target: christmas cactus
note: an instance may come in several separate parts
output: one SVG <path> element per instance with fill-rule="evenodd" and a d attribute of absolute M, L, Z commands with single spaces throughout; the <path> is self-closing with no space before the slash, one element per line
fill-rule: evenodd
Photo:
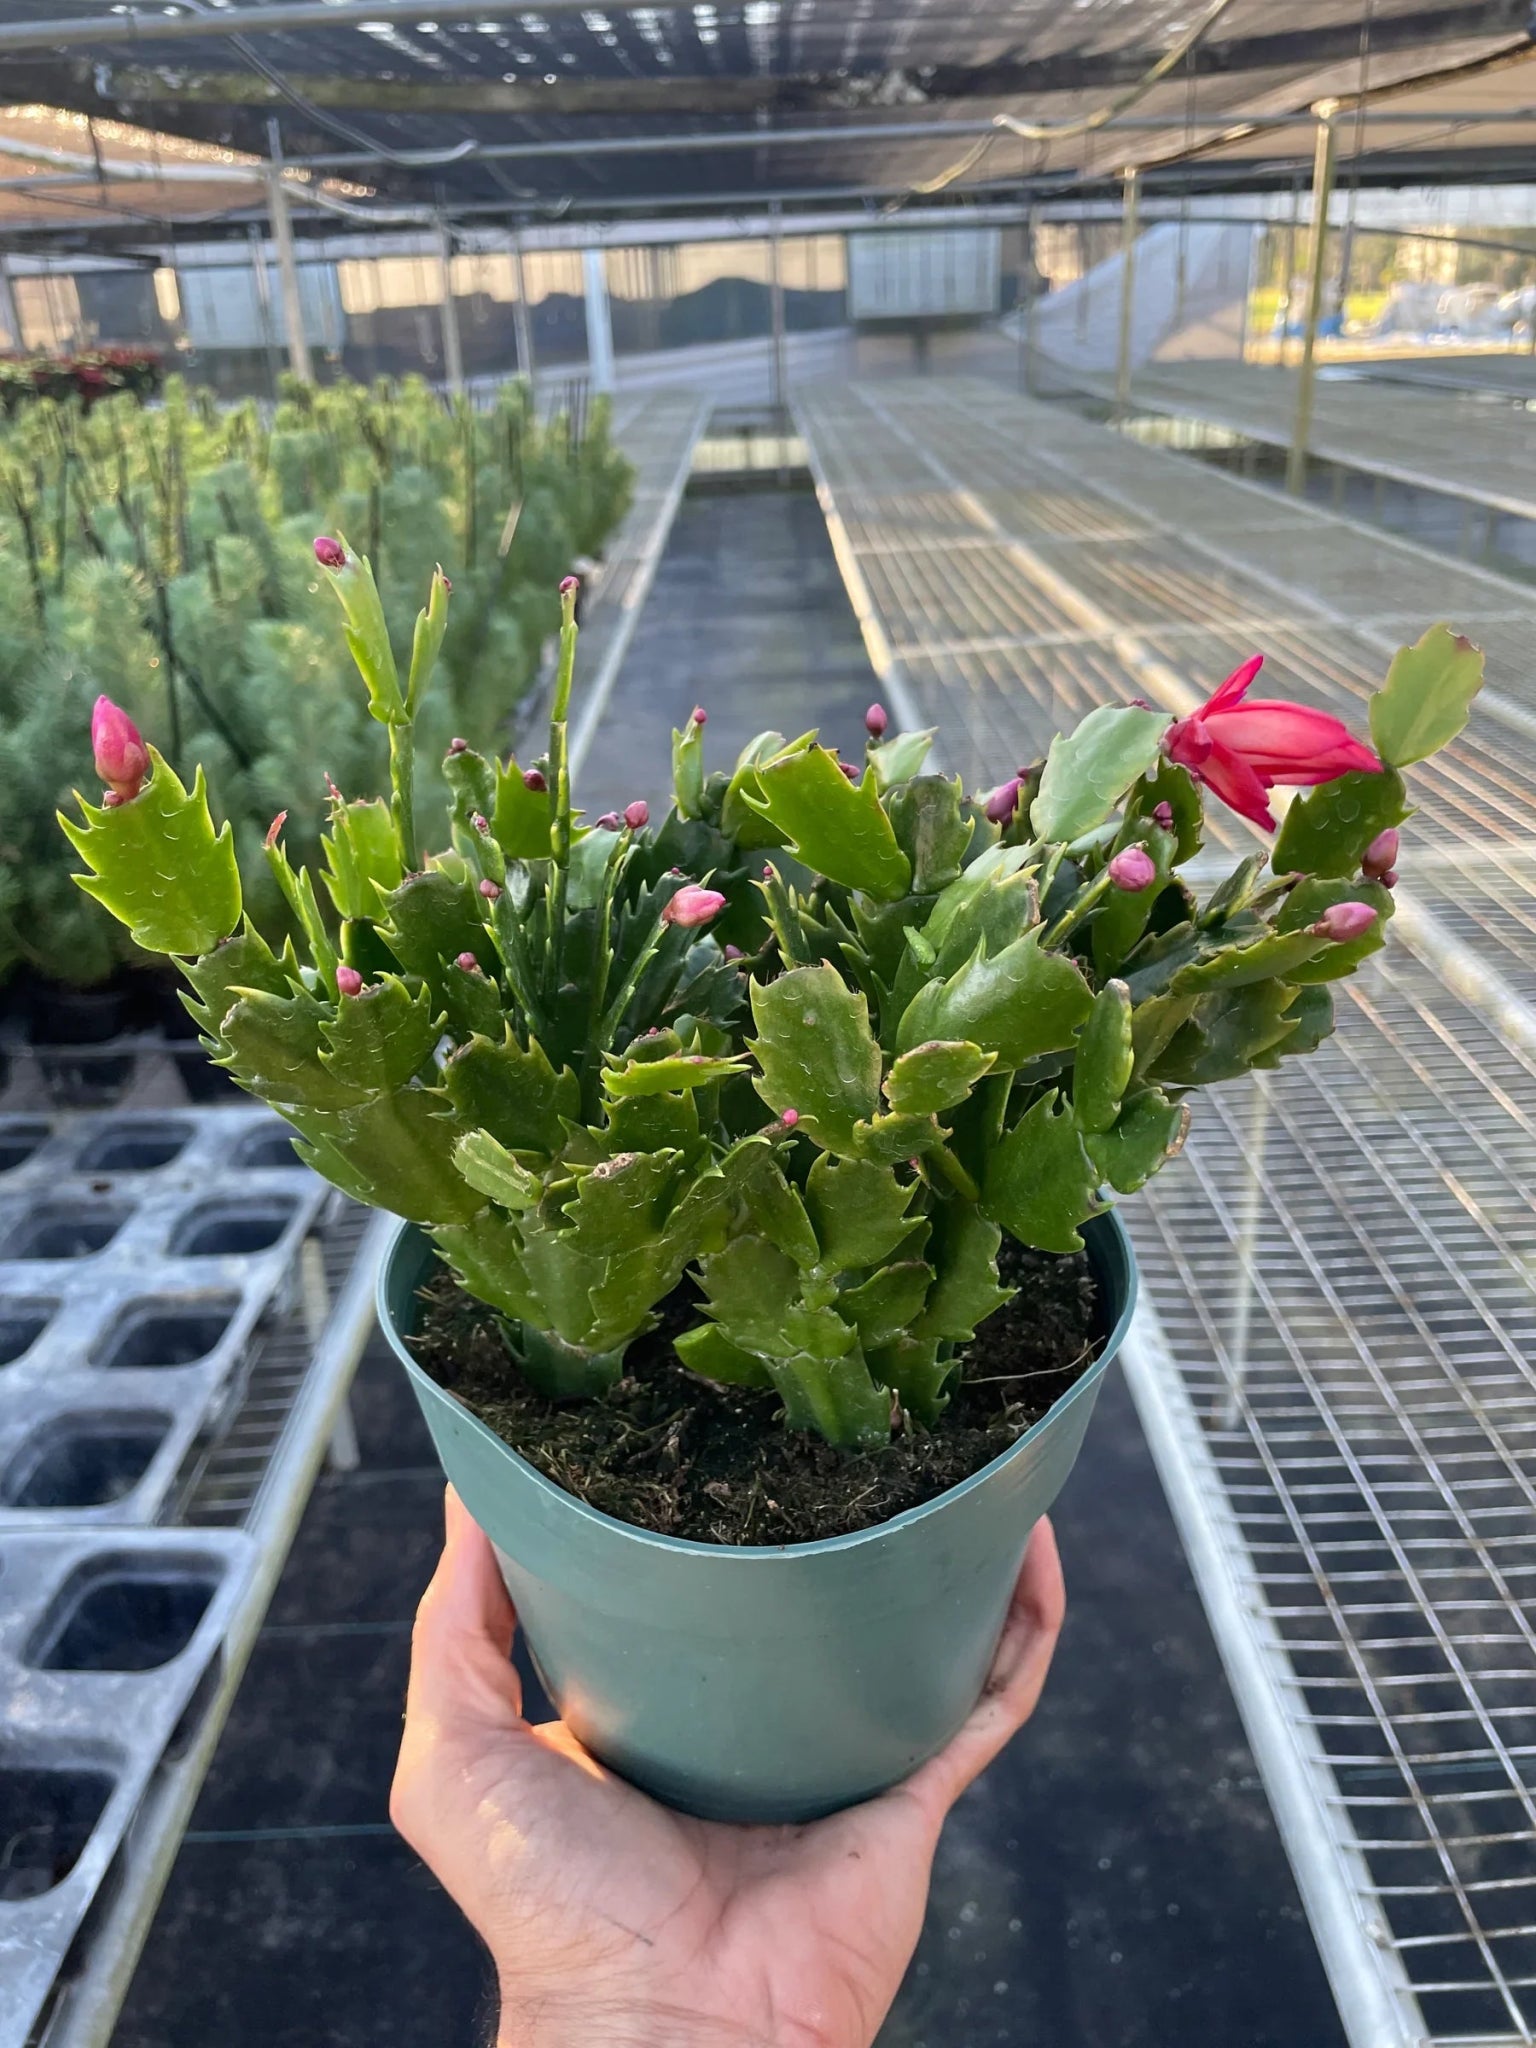
<path fill-rule="evenodd" d="M 304 942 L 275 952 L 245 919 L 230 829 L 213 825 L 200 772 L 190 789 L 109 705 L 94 733 L 105 796 L 63 827 L 90 871 L 79 880 L 145 947 L 181 961 L 192 1010 L 220 1063 L 294 1125 L 304 1158 L 346 1193 L 422 1224 L 466 1289 L 501 1320 L 511 1361 L 550 1399 L 602 1395 L 667 1297 L 691 1283 L 692 1323 L 675 1341 L 683 1364 L 709 1379 L 776 1391 L 788 1426 L 859 1448 L 940 1417 L 963 1349 L 1008 1296 L 996 1263 L 1003 1238 L 1066 1254 L 1113 1194 L 1139 1190 L 1183 1144 L 1192 1091 L 1312 1050 L 1333 1026 L 1330 986 L 1383 943 L 1407 801 L 1401 771 L 1462 729 L 1482 657 L 1443 626 L 1400 655 L 1370 706 L 1371 747 L 1324 711 L 1250 698 L 1256 660 L 1180 721 L 1138 704 L 1097 708 L 1032 767 L 980 797 L 927 766 L 930 733 L 892 733 L 874 705 L 863 763 L 843 762 L 815 736 L 760 735 L 728 770 L 707 773 L 702 709 L 674 735 L 674 800 L 658 824 L 642 801 L 586 824 L 573 807 L 566 739 L 577 634 L 569 579 L 547 752 L 525 765 L 449 745 L 447 818 L 423 819 L 414 792 L 414 734 L 452 600 L 439 571 L 401 675 L 368 562 L 330 539 L 315 547 L 391 758 L 389 799 L 332 795 L 321 875 L 290 865 L 276 820 L 266 854 Z M 1274 784 L 1305 786 L 1277 829 L 1201 901 L 1187 876 L 1202 841 L 1204 788 L 1267 830 Z"/>

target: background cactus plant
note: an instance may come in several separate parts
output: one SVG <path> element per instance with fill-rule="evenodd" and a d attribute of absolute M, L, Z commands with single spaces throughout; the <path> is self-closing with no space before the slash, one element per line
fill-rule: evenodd
<path fill-rule="evenodd" d="M 266 854 L 304 942 L 275 952 L 245 918 L 230 829 L 214 829 L 200 775 L 189 791 L 154 750 L 142 788 L 123 794 L 123 728 L 107 719 L 109 798 L 64 828 L 90 870 L 80 884 L 124 921 L 139 945 L 182 958 L 194 1012 L 220 1062 L 291 1121 L 311 1164 L 351 1195 L 422 1223 L 468 1290 L 502 1319 L 511 1360 L 551 1398 L 601 1394 L 686 1274 L 698 1287 L 697 1318 L 675 1343 L 684 1365 L 711 1379 L 777 1391 L 788 1425 L 858 1448 L 941 1417 L 961 1349 L 1009 1294 L 997 1271 L 1003 1238 L 1066 1254 L 1112 1193 L 1139 1190 L 1183 1142 L 1192 1090 L 1313 1049 L 1333 1025 L 1329 986 L 1382 943 L 1405 795 L 1399 770 L 1459 731 L 1482 669 L 1476 651 L 1441 627 L 1399 658 L 1371 709 L 1374 753 L 1323 712 L 1244 701 L 1252 665 L 1182 722 L 1135 705 L 1094 710 L 1033 769 L 979 799 L 926 766 L 931 734 L 896 733 L 872 706 L 864 764 L 844 764 L 815 738 L 761 734 L 728 771 L 706 772 L 702 711 L 674 736 L 674 803 L 655 827 L 643 802 L 585 827 L 572 805 L 566 738 L 575 652 L 574 583 L 564 583 L 560 667 L 546 754 L 524 767 L 454 742 L 444 757 L 448 817 L 427 830 L 413 787 L 414 733 L 446 627 L 447 585 L 436 576 L 402 677 L 369 565 L 337 544 L 317 544 L 374 717 L 390 734 L 390 800 L 333 798 L 321 876 L 290 865 L 276 824 Z M 1201 848 L 1202 784 L 1223 779 L 1256 806 L 1277 779 L 1319 785 L 1291 806 L 1269 859 L 1259 847 L 1201 902 L 1181 869 Z"/>

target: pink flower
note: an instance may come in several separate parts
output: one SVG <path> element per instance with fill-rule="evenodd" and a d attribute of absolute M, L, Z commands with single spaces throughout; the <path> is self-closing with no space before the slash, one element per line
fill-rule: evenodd
<path fill-rule="evenodd" d="M 326 536 L 320 536 L 315 539 L 314 546 L 315 557 L 320 566 L 332 571 L 340 571 L 346 566 L 347 556 L 344 548 L 336 539 Z"/>
<path fill-rule="evenodd" d="M 1108 874 L 1115 887 L 1130 893 L 1138 893 L 1148 887 L 1155 878 L 1157 871 L 1155 862 L 1143 847 L 1136 845 L 1124 849 L 1108 863 Z"/>
<path fill-rule="evenodd" d="M 341 964 L 336 967 L 335 976 L 338 993 L 345 997 L 355 997 L 361 993 L 363 986 L 363 976 L 354 968 L 345 964 Z"/>
<path fill-rule="evenodd" d="M 615 832 L 619 830 L 621 823 L 620 815 L 616 812 L 610 811 L 599 816 L 596 821 L 596 829 Z"/>
<path fill-rule="evenodd" d="M 678 890 L 670 899 L 661 914 L 664 922 L 686 928 L 700 926 L 709 922 L 725 908 L 727 899 L 719 892 L 697 885 L 689 884 Z"/>
<path fill-rule="evenodd" d="M 1367 880 L 1384 881 L 1395 870 L 1400 848 L 1400 838 L 1397 829 L 1388 827 L 1375 837 L 1362 856 L 1362 871 Z"/>
<path fill-rule="evenodd" d="M 870 705 L 865 715 L 865 724 L 867 732 L 876 740 L 882 738 L 888 727 L 888 716 L 883 706 L 877 702 Z"/>
<path fill-rule="evenodd" d="M 624 823 L 632 830 L 639 830 L 647 824 L 649 819 L 648 805 L 645 800 L 635 800 L 628 805 L 623 814 Z"/>
<path fill-rule="evenodd" d="M 1359 901 L 1345 901 L 1330 906 L 1310 928 L 1313 933 L 1337 943 L 1343 943 L 1362 937 L 1377 921 L 1378 913 L 1373 906 Z"/>
<path fill-rule="evenodd" d="M 150 757 L 139 730 L 126 713 L 104 694 L 96 699 L 91 722 L 91 739 L 96 769 L 103 782 L 124 802 L 138 795 L 150 766 Z"/>
<path fill-rule="evenodd" d="M 1011 820 L 1018 805 L 1020 782 L 1018 778 L 1013 778 L 996 788 L 985 801 L 985 815 L 994 824 L 1005 825 Z"/>
<path fill-rule="evenodd" d="M 1239 814 L 1273 831 L 1275 823 L 1266 792 L 1276 784 L 1307 786 L 1328 782 L 1350 771 L 1380 771 L 1382 762 L 1332 714 L 1283 700 L 1243 701 L 1264 660 L 1259 654 L 1237 668 L 1198 711 L 1172 724 L 1163 742 L 1168 757 L 1185 768 Z"/>

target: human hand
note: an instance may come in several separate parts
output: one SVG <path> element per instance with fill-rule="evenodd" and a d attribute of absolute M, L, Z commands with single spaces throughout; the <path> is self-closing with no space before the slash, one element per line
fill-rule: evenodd
<path fill-rule="evenodd" d="M 868 2048 L 889 2008 L 920 1933 L 934 1849 L 947 1811 L 1035 1709 L 1064 1616 L 1065 1592 L 1050 1522 L 1036 1525 L 983 1699 L 950 1744 L 901 1785 L 866 1803 L 805 1827 L 744 1827 L 697 1821 L 664 1807 L 603 1768 L 559 1721 L 533 1727 L 522 1719 L 520 1679 L 509 1658 L 516 1620 L 491 1545 L 449 1487 L 445 1552 L 416 1616 L 403 1741 L 389 1804 L 392 1822 L 438 1877 L 492 1951 L 501 1990 L 500 2048 Z"/>

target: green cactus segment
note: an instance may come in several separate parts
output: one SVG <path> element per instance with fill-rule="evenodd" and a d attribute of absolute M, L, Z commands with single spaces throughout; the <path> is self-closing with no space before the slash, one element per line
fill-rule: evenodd
<path fill-rule="evenodd" d="M 1369 706 L 1370 731 L 1378 754 L 1389 767 L 1401 768 L 1426 758 L 1454 740 L 1465 727 L 1473 700 L 1483 684 L 1484 655 L 1471 641 L 1442 623 L 1431 627 L 1415 645 L 1398 650 L 1382 689 L 1372 696 Z"/>
<path fill-rule="evenodd" d="M 1168 1085 L 1192 1088 L 1239 1077 L 1255 1066 L 1271 1064 L 1300 1021 L 1292 1013 L 1300 991 L 1295 986 L 1272 980 L 1214 993 L 1196 1001 L 1193 1012 L 1146 1071 L 1154 1081 Z"/>
<path fill-rule="evenodd" d="M 1124 843 L 1140 845 L 1154 863 L 1155 877 L 1144 889 L 1135 891 L 1111 889 L 1096 905 L 1091 928 L 1091 945 L 1095 970 L 1102 976 L 1109 976 L 1123 965 L 1154 921 L 1166 924 L 1170 882 L 1177 893 L 1182 886 L 1173 880 L 1178 844 L 1177 834 L 1142 821 Z M 1193 908 L 1190 898 L 1183 907 Z"/>
<path fill-rule="evenodd" d="M 854 1324 L 866 1355 L 877 1348 L 891 1345 L 907 1333 L 922 1311 L 934 1276 L 933 1269 L 924 1262 L 910 1261 L 886 1265 L 859 1286 L 845 1290 L 838 1299 L 839 1312 Z"/>
<path fill-rule="evenodd" d="M 57 822 L 93 873 L 75 877 L 78 887 L 118 918 L 145 951 L 193 957 L 209 952 L 236 929 L 242 915 L 242 893 L 231 828 L 228 822 L 216 833 L 209 813 L 203 769 L 199 766 L 190 792 L 152 746 L 150 778 L 133 799 L 113 807 L 96 807 L 76 794 L 85 823 L 80 826 L 60 812 Z"/>
<path fill-rule="evenodd" d="M 443 1075 L 443 1089 L 466 1126 L 482 1128 L 498 1142 L 513 1151 L 537 1151 L 553 1157 L 565 1147 L 567 1123 L 579 1119 L 580 1099 L 577 1076 L 568 1068 L 557 1073 L 540 1045 L 519 1046 L 508 1027 L 501 1043 L 477 1034 L 447 1057 Z"/>
<path fill-rule="evenodd" d="M 775 1385 L 765 1359 L 732 1343 L 717 1325 L 704 1322 L 676 1338 L 674 1347 L 682 1363 L 690 1370 L 705 1378 L 721 1383 L 741 1386 L 760 1391 L 771 1391 Z"/>
<path fill-rule="evenodd" d="M 347 551 L 347 559 L 341 570 L 324 570 L 323 579 L 336 594 L 345 616 L 347 645 L 367 689 L 369 712 L 380 723 L 395 724 L 405 719 L 406 711 L 383 609 L 369 560 Z"/>
<path fill-rule="evenodd" d="M 1359 880 L 1314 878 L 1297 884 L 1278 915 L 1277 924 L 1282 933 L 1315 923 L 1329 907 L 1342 902 L 1364 902 L 1378 911 L 1377 923 L 1357 939 L 1337 944 L 1319 940 L 1317 952 L 1307 961 L 1288 971 L 1287 978 L 1300 985 L 1324 982 L 1347 977 L 1363 960 L 1386 944 L 1386 926 L 1394 911 L 1393 892 L 1378 883 Z"/>
<path fill-rule="evenodd" d="M 787 835 L 778 829 L 762 811 L 763 794 L 757 775 L 758 767 L 785 752 L 785 736 L 775 731 L 766 731 L 755 736 L 740 753 L 720 802 L 719 827 L 743 853 L 784 846 Z"/>
<path fill-rule="evenodd" d="M 882 793 L 919 776 L 931 750 L 935 728 L 906 733 L 898 733 L 880 744 L 868 748 L 866 759 L 875 774 L 877 786 Z"/>
<path fill-rule="evenodd" d="M 1321 876 L 1346 876 L 1357 872 L 1366 849 L 1381 831 L 1401 825 L 1410 814 L 1402 777 L 1392 768 L 1382 772 L 1354 771 L 1292 798 L 1273 847 L 1272 866 L 1276 874 L 1291 872 Z"/>
<path fill-rule="evenodd" d="M 327 1072 L 362 1089 L 395 1090 L 414 1077 L 427 1062 L 439 1039 L 441 1029 L 424 986 L 412 991 L 396 976 L 390 976 L 352 997 L 342 998 L 322 1028 L 327 1047 L 319 1056 Z"/>
<path fill-rule="evenodd" d="M 339 916 L 348 920 L 371 920 L 379 918 L 383 901 L 403 880 L 400 853 L 388 805 L 382 799 L 361 799 L 333 805 L 329 831 L 321 838 L 326 861 L 325 883 Z"/>
<path fill-rule="evenodd" d="M 605 1093 L 618 1098 L 644 1096 L 693 1089 L 736 1078 L 746 1072 L 745 1060 L 740 1056 L 720 1058 L 694 1053 L 679 1055 L 659 1061 L 608 1058 L 603 1078 Z"/>
<path fill-rule="evenodd" d="M 1111 979 L 1099 993 L 1079 1038 L 1073 1069 L 1073 1111 L 1079 1130 L 1086 1134 L 1106 1131 L 1114 1124 L 1134 1068 L 1131 997 L 1125 982 Z"/>
<path fill-rule="evenodd" d="M 440 1007 L 447 997 L 446 964 L 465 951 L 474 954 L 482 968 L 493 969 L 497 963 L 496 947 L 486 929 L 475 890 L 462 874 L 454 875 L 439 866 L 409 877 L 387 898 L 382 936 L 403 969 L 424 979 Z"/>
<path fill-rule="evenodd" d="M 975 818 L 967 813 L 961 782 L 931 775 L 891 788 L 884 804 L 898 844 L 911 865 L 911 891 L 918 895 L 935 894 L 958 879 L 975 830 Z"/>
<path fill-rule="evenodd" d="M 883 1085 L 892 1110 L 920 1116 L 941 1112 L 964 1102 L 974 1084 L 995 1066 L 997 1055 L 967 1041 L 937 1040 L 915 1046 L 895 1059 Z"/>
<path fill-rule="evenodd" d="M 1187 1105 L 1172 1103 L 1159 1089 L 1148 1089 L 1129 1097 L 1113 1125 L 1084 1139 L 1090 1161 L 1108 1184 L 1123 1194 L 1139 1190 L 1155 1172 L 1182 1148 L 1191 1115 Z"/>
<path fill-rule="evenodd" d="M 824 1154 L 814 1162 L 806 1180 L 805 1205 L 816 1237 L 821 1265 L 829 1272 L 844 1272 L 878 1265 L 892 1255 L 912 1229 L 910 1210 L 915 1190 L 912 1184 L 902 1185 L 890 1166 L 859 1160 L 834 1158 Z"/>
<path fill-rule="evenodd" d="M 965 1040 L 995 1054 L 998 1069 L 1013 1070 L 1039 1055 L 1069 1048 L 1092 1008 L 1093 996 L 1082 974 L 1070 957 L 1045 951 L 1037 927 L 989 957 L 982 941 L 968 960 L 945 982 L 929 982 L 914 998 L 899 1021 L 897 1047 L 903 1053 L 931 1040 Z"/>
<path fill-rule="evenodd" d="M 1169 985 L 1174 995 L 1202 994 L 1212 989 L 1239 987 L 1278 978 L 1295 978 L 1299 970 L 1330 946 L 1330 941 L 1305 929 L 1269 932 L 1247 944 L 1231 944 L 1177 969 Z"/>
<path fill-rule="evenodd" d="M 537 1319 L 543 1309 L 528 1283 L 521 1263 L 521 1243 L 514 1219 L 488 1207 L 463 1224 L 435 1225 L 431 1233 L 463 1285 L 477 1298 L 518 1321 Z"/>
<path fill-rule="evenodd" d="M 1072 732 L 1058 735 L 1050 745 L 1039 787 L 1031 808 L 1030 829 L 1036 839 L 1072 843 L 1104 822 L 1136 781 L 1158 763 L 1162 739 L 1172 721 L 1170 716 L 1131 706 L 1101 707 L 1089 713 Z"/>
<path fill-rule="evenodd" d="M 210 1038 L 215 1038 L 239 991 L 257 991 L 276 996 L 292 995 L 298 986 L 297 968 L 290 974 L 259 934 L 248 924 L 196 961 L 185 963 L 181 969 L 197 1000 L 183 995 L 184 1006 Z"/>
<path fill-rule="evenodd" d="M 856 1151 L 854 1126 L 878 1114 L 881 1073 L 880 1051 L 870 1030 L 867 998 L 849 987 L 835 968 L 825 965 L 793 969 L 768 985 L 754 984 L 751 991 L 752 1013 L 759 1037 L 747 1043 L 761 1070 L 754 1086 L 775 1113 L 796 1110 L 800 1129 L 824 1149 L 846 1155 Z"/>
<path fill-rule="evenodd" d="M 677 814 L 684 819 L 698 819 L 704 815 L 704 790 L 703 727 L 698 720 L 690 718 L 683 729 L 673 731 L 671 754 L 673 783 Z"/>
<path fill-rule="evenodd" d="M 919 1341 L 954 1343 L 969 1341 L 985 1318 L 1012 1299 L 1015 1290 L 999 1285 L 996 1259 L 1002 1236 L 1000 1227 L 973 1204 L 946 1201 L 939 1210 L 933 1242 L 928 1249 L 936 1278 L 921 1315 L 913 1323 L 911 1335 Z"/>
<path fill-rule="evenodd" d="M 1078 1226 L 1098 1211 L 1099 1174 L 1089 1156 L 1075 1120 L 1057 1090 L 1042 1095 L 995 1148 L 988 1162 L 982 1198 L 983 1213 L 1024 1243 L 1051 1252 L 1071 1252 L 1083 1248 Z"/>
<path fill-rule="evenodd" d="M 873 773 L 868 773 L 857 783 L 849 782 L 833 752 L 816 744 L 797 744 L 756 768 L 757 794 L 743 789 L 746 802 L 766 816 L 804 866 L 834 882 L 887 901 L 906 894 L 911 878 L 911 863 L 899 846 L 890 819 L 880 802 Z"/>
<path fill-rule="evenodd" d="M 493 837 L 508 859 L 536 860 L 550 858 L 552 812 L 548 790 L 528 789 L 514 757 L 505 765 L 496 765 L 494 805 L 490 815 Z"/>
<path fill-rule="evenodd" d="M 1131 790 L 1126 801 L 1126 814 L 1143 827 L 1159 805 L 1166 802 L 1173 817 L 1172 834 L 1175 843 L 1172 858 L 1175 865 L 1192 859 L 1203 844 L 1204 812 L 1199 788 L 1188 770 L 1163 756 Z"/>
<path fill-rule="evenodd" d="M 311 995 L 300 990 L 283 997 L 256 990 L 235 993 L 236 999 L 219 1024 L 220 1062 L 247 1087 L 287 1111 L 296 1104 L 330 1111 L 363 1105 L 370 1090 L 329 1069 L 320 1056 L 326 1047 L 324 1030 L 331 1012 Z"/>
<path fill-rule="evenodd" d="M 538 1176 L 487 1131 L 482 1129 L 468 1132 L 456 1141 L 453 1151 L 454 1164 L 470 1186 L 511 1212 L 518 1213 L 534 1207 L 543 1194 L 543 1186 Z"/>
<path fill-rule="evenodd" d="M 484 1205 L 483 1197 L 467 1183 L 453 1161 L 454 1146 L 462 1131 L 445 1096 L 438 1090 L 410 1086 L 378 1095 L 355 1107 L 328 1109 L 300 1105 L 286 1106 L 283 1112 L 300 1133 L 299 1156 L 355 1199 L 429 1225 L 468 1222 Z"/>
<path fill-rule="evenodd" d="M 427 605 L 418 613 L 414 628 L 412 652 L 406 692 L 406 709 L 412 717 L 419 710 L 438 659 L 447 626 L 450 586 L 439 565 L 433 576 Z"/>

